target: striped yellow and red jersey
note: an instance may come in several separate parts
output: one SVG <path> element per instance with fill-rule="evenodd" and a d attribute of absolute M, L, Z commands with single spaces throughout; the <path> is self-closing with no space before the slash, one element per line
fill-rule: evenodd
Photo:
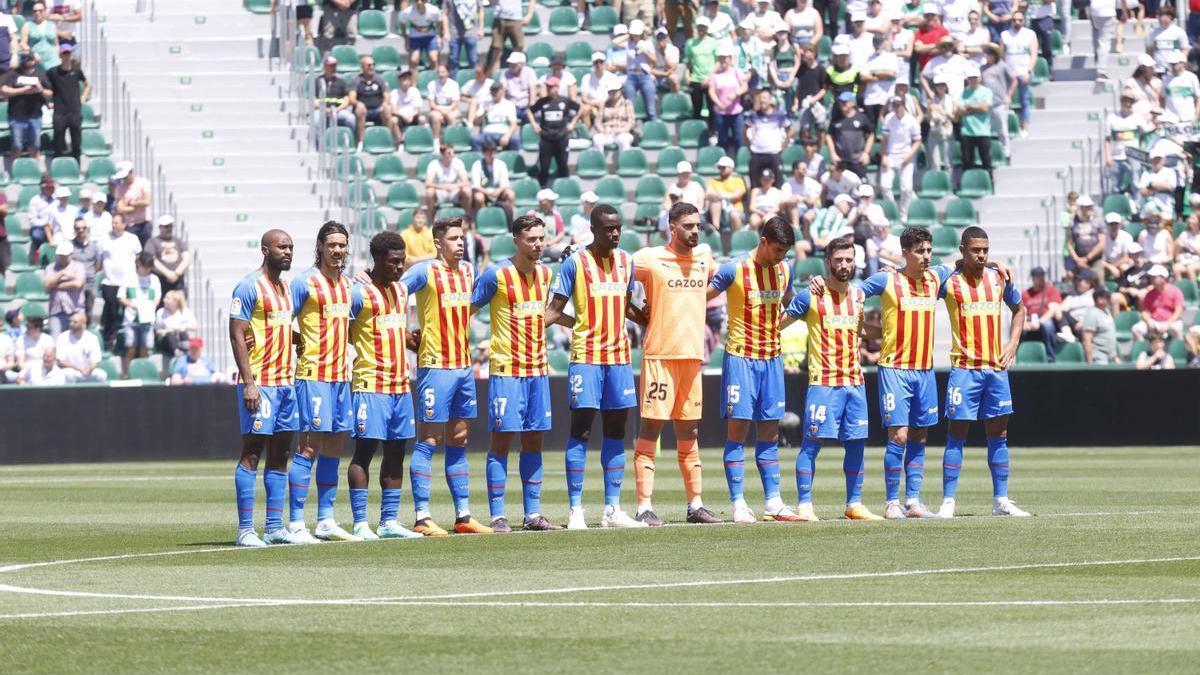
<path fill-rule="evenodd" d="M 264 387 L 289 386 L 294 383 L 292 322 L 293 314 L 292 300 L 287 284 L 281 280 L 273 283 L 259 270 L 242 279 L 234 289 L 229 318 L 248 322 L 254 343 L 249 353 L 250 369 L 256 384 Z"/>
<path fill-rule="evenodd" d="M 949 266 L 938 266 L 923 271 L 919 279 L 912 279 L 900 271 L 879 272 L 867 278 L 861 285 L 866 297 L 881 296 L 882 316 L 882 337 L 879 366 L 900 369 L 924 370 L 933 368 L 934 318 L 940 286 L 954 269 Z"/>
<path fill-rule="evenodd" d="M 863 322 L 865 295 L 861 288 L 850 286 L 848 293 L 839 293 L 830 289 L 814 299 L 806 288 L 798 292 L 786 310 L 789 315 L 797 319 L 804 319 L 808 328 L 808 362 L 809 384 L 832 387 L 861 385 L 864 381 L 860 363 L 860 330 Z"/>
<path fill-rule="evenodd" d="M 471 263 L 462 260 L 453 268 L 441 258 L 420 262 L 408 270 L 400 281 L 409 294 L 415 294 L 421 329 L 418 353 L 418 368 L 459 369 L 469 367 L 472 363 L 469 342 L 469 329 L 471 310 L 471 294 L 475 276 L 474 268 Z"/>
<path fill-rule="evenodd" d="M 722 264 L 710 281 L 710 287 L 727 293 L 728 334 L 725 352 L 735 356 L 754 359 L 773 359 L 781 355 L 780 330 L 784 300 L 790 283 L 790 267 L 786 262 L 770 265 L 761 265 L 750 253 L 739 258 Z"/>
<path fill-rule="evenodd" d="M 298 323 L 301 345 L 297 368 L 297 378 L 325 382 L 343 382 L 349 380 L 348 365 L 349 320 L 351 279 L 340 273 L 333 279 L 326 276 L 316 267 L 311 267 L 291 282 L 293 310 Z"/>
<path fill-rule="evenodd" d="M 666 245 L 640 249 L 633 257 L 634 278 L 644 286 L 649 314 L 642 350 L 647 358 L 703 361 L 706 332 L 706 312 L 708 283 L 716 268 L 709 246 L 703 243 L 684 255 Z"/>
<path fill-rule="evenodd" d="M 373 284 L 355 284 L 352 288 L 350 314 L 350 338 L 356 354 L 352 369 L 352 391 L 388 394 L 401 394 L 410 392 L 410 375 L 405 343 L 407 323 L 408 293 L 402 285 L 396 282 L 381 288 Z"/>
<path fill-rule="evenodd" d="M 571 344 L 571 362 L 601 365 L 630 364 L 630 348 L 625 326 L 625 316 L 628 297 L 633 285 L 633 262 L 630 254 L 621 250 L 614 250 L 608 259 L 599 258 L 589 246 L 575 252 L 563 262 L 552 289 L 552 293 L 572 299 L 575 310 L 575 320 Z"/>
<path fill-rule="evenodd" d="M 985 268 L 980 278 L 972 280 L 960 271 L 953 272 L 942 285 L 941 293 L 949 312 L 952 336 L 951 360 L 954 367 L 969 369 L 1000 369 L 1000 359 L 1006 340 L 1002 333 L 1002 313 L 1006 305 L 1011 309 L 1020 304 L 1021 294 L 1010 282 L 1006 282 L 997 270 Z"/>
<path fill-rule="evenodd" d="M 527 377 L 547 375 L 547 357 L 545 311 L 552 274 L 548 266 L 537 262 L 530 274 L 521 273 L 509 259 L 491 266 L 477 278 L 473 291 L 472 304 L 478 307 L 489 305 L 491 331 L 490 344 L 490 374 L 495 376 Z"/>

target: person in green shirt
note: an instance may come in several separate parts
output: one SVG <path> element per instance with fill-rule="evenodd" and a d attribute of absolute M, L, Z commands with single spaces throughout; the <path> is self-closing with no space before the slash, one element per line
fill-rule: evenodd
<path fill-rule="evenodd" d="M 710 136 L 715 133 L 715 117 L 708 107 L 707 80 L 715 68 L 718 42 L 707 33 L 710 23 L 707 17 L 701 16 L 695 22 L 696 36 L 686 41 L 684 49 L 684 59 L 687 65 L 683 78 L 683 84 L 689 88 L 693 115 L 706 118 Z"/>
<path fill-rule="evenodd" d="M 994 100 L 992 91 L 988 88 L 980 85 L 980 71 L 973 63 L 967 70 L 964 89 L 959 99 L 956 114 L 961 123 L 962 156 L 964 169 L 971 169 L 982 165 L 991 177 L 992 169 L 990 150 L 992 131 L 990 111 Z"/>

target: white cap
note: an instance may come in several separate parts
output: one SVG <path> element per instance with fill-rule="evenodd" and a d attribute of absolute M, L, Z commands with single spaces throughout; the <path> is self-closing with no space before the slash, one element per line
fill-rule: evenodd
<path fill-rule="evenodd" d="M 614 80 L 614 81 L 610 82 L 607 88 L 608 92 L 618 91 L 622 91 L 623 86 L 620 82 Z"/>
<path fill-rule="evenodd" d="M 1126 250 L 1131 254 L 1137 254 L 1145 252 L 1143 248 L 1139 243 L 1133 242 L 1127 245 Z"/>
<path fill-rule="evenodd" d="M 526 62 L 526 57 L 524 53 L 520 52 L 514 52 L 509 55 L 505 63 L 512 64 L 522 64 Z"/>
<path fill-rule="evenodd" d="M 83 188 L 79 194 L 79 200 L 90 200 L 92 196 L 92 190 L 87 188 Z"/>
<path fill-rule="evenodd" d="M 719 47 L 716 53 L 718 57 L 732 57 L 736 55 L 736 49 L 731 45 L 726 44 Z"/>
<path fill-rule="evenodd" d="M 1138 65 L 1146 67 L 1154 67 L 1156 63 L 1153 57 L 1146 53 L 1142 53 L 1138 55 Z"/>
<path fill-rule="evenodd" d="M 1154 147 L 1149 154 L 1150 159 L 1161 158 L 1166 158 L 1167 154 L 1161 147 Z M 55 194 L 57 197 L 57 190 Z"/>
<path fill-rule="evenodd" d="M 676 171 L 679 173 L 691 173 L 693 170 L 691 163 L 685 160 L 680 160 L 676 165 Z"/>
<path fill-rule="evenodd" d="M 112 180 L 122 180 L 128 176 L 132 171 L 134 167 L 132 162 L 128 161 L 122 161 L 116 164 L 114 172 L 112 176 Z"/>
<path fill-rule="evenodd" d="M 612 33 L 613 37 L 625 35 L 629 33 L 628 27 L 624 24 L 617 24 L 612 28 Z"/>
<path fill-rule="evenodd" d="M 591 61 L 594 62 L 598 60 L 602 61 L 606 61 L 606 54 L 601 51 L 594 51 L 591 56 Z"/>
<path fill-rule="evenodd" d="M 831 53 L 834 55 L 849 55 L 850 51 L 849 46 L 844 44 L 837 44 L 832 47 Z"/>
<path fill-rule="evenodd" d="M 872 186 L 864 183 L 859 185 L 856 192 L 859 197 L 874 197 L 874 190 Z"/>
<path fill-rule="evenodd" d="M 922 10 L 922 14 L 929 14 L 940 15 L 940 10 L 937 4 L 932 2 L 928 2 L 923 5 Z"/>
<path fill-rule="evenodd" d="M 598 203 L 598 195 L 594 191 L 588 190 L 581 194 L 580 199 L 581 203 Z"/>
<path fill-rule="evenodd" d="M 172 216 L 164 214 L 165 215 L 160 216 L 156 221 L 157 226 L 161 227 L 168 226 L 172 226 L 175 224 L 175 220 Z"/>
<path fill-rule="evenodd" d="M 633 19 L 629 24 L 628 29 L 629 35 L 643 35 L 645 32 L 645 25 L 643 21 L 639 19 Z"/>
<path fill-rule="evenodd" d="M 981 73 L 979 67 L 972 62 L 968 64 L 965 73 L 965 78 L 977 78 L 981 77 Z"/>
<path fill-rule="evenodd" d="M 732 168 L 736 165 L 733 159 L 727 156 L 722 156 L 716 163 L 716 167 L 727 167 Z"/>
<path fill-rule="evenodd" d="M 64 239 L 58 243 L 55 249 L 56 256 L 71 256 L 74 252 L 74 246 L 70 240 Z"/>
<path fill-rule="evenodd" d="M 1168 64 L 1183 63 L 1185 60 L 1183 53 L 1178 50 L 1172 50 L 1167 52 L 1165 59 Z"/>
<path fill-rule="evenodd" d="M 1167 269 L 1163 265 L 1157 264 L 1151 267 L 1148 273 L 1152 277 L 1156 276 L 1167 277 L 1169 276 Z"/>
<path fill-rule="evenodd" d="M 545 188 L 538 191 L 535 198 L 539 201 L 546 200 L 553 201 L 558 199 L 559 195 L 549 188 Z"/>
<path fill-rule="evenodd" d="M 1122 216 L 1118 213 L 1114 212 L 1110 212 L 1105 215 L 1105 221 L 1108 223 L 1113 223 L 1120 224 L 1123 220 Z"/>
<path fill-rule="evenodd" d="M 949 84 L 949 78 L 944 69 L 940 72 L 934 77 L 934 84 Z"/>
<path fill-rule="evenodd" d="M 885 228 L 890 227 L 890 223 L 889 219 L 885 216 L 877 216 L 870 219 L 872 225 L 876 227 L 881 227 Z"/>
<path fill-rule="evenodd" d="M 1087 207 L 1094 206 L 1094 201 L 1087 195 L 1081 195 L 1077 201 L 1077 205 L 1081 207 Z"/>
<path fill-rule="evenodd" d="M 842 202 L 846 202 L 853 205 L 855 201 L 853 197 L 845 193 L 839 193 L 833 201 L 835 205 Z"/>
<path fill-rule="evenodd" d="M 866 13 L 861 11 L 856 11 L 851 14 L 850 19 L 852 23 L 855 22 L 865 22 L 867 18 Z"/>
<path fill-rule="evenodd" d="M 710 27 L 711 23 L 710 19 L 706 16 L 703 16 L 696 18 L 695 23 L 696 26 Z"/>
<path fill-rule="evenodd" d="M 107 194 L 100 192 L 96 192 L 92 194 L 91 199 L 93 204 L 106 204 L 107 200 Z"/>
<path fill-rule="evenodd" d="M 71 196 L 71 191 L 69 187 L 63 186 L 59 186 L 54 190 L 53 194 L 53 198 L 58 199 L 69 197 Z"/>

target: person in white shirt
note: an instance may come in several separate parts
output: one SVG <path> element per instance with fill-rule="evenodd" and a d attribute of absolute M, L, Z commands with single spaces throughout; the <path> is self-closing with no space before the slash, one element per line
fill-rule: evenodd
<path fill-rule="evenodd" d="M 515 194 L 511 187 L 507 165 L 496 157 L 496 144 L 486 143 L 482 148 L 482 157 L 471 166 L 470 181 L 472 196 L 472 201 L 476 210 L 482 208 L 490 203 L 505 208 L 510 220 L 515 199 Z"/>
<path fill-rule="evenodd" d="M 937 46 L 937 53 L 929 60 L 921 71 L 921 85 L 926 95 L 926 101 L 934 97 L 934 85 L 939 78 L 944 79 L 947 86 L 950 97 L 956 100 L 961 97 L 969 64 L 968 60 L 956 52 L 956 45 L 952 38 L 947 36 L 940 39 Z"/>
<path fill-rule="evenodd" d="M 824 174 L 820 180 L 823 188 L 823 194 L 822 198 L 825 205 L 832 205 L 837 197 L 842 194 L 851 195 L 855 192 L 862 182 L 858 175 L 851 171 L 846 170 L 845 163 L 840 161 L 832 164 L 828 172 Z"/>
<path fill-rule="evenodd" d="M 1151 214 L 1143 218 L 1145 228 L 1138 236 L 1137 242 L 1144 252 L 1146 260 L 1152 264 L 1170 266 L 1174 257 L 1174 240 L 1169 227 L 1164 226 L 1163 218 L 1156 214 Z"/>
<path fill-rule="evenodd" d="M 440 148 L 438 161 L 431 162 L 427 168 L 425 178 L 426 195 L 430 212 L 435 213 L 439 204 L 444 203 L 460 207 L 469 211 L 471 195 L 469 178 L 462 160 L 455 157 L 455 150 L 451 144 L 443 144 Z"/>
<path fill-rule="evenodd" d="M 866 241 L 867 271 L 868 276 L 878 271 L 882 265 L 886 264 L 898 269 L 904 265 L 902 249 L 899 237 L 891 232 L 890 223 L 886 217 L 872 223 L 872 236 Z"/>
<path fill-rule="evenodd" d="M 676 183 L 671 186 L 678 189 L 681 201 L 695 206 L 699 212 L 704 209 L 706 198 L 706 192 L 704 186 L 698 181 L 692 180 L 693 168 L 690 162 L 683 160 L 678 162 L 676 166 L 677 176 Z M 669 209 L 670 204 L 665 196 L 662 204 L 665 209 Z"/>
<path fill-rule="evenodd" d="M 572 249 L 588 246 L 592 243 L 594 236 L 591 230 L 590 217 L 593 209 L 598 202 L 598 195 L 590 190 L 583 193 L 580 197 L 580 210 L 572 215 L 567 227 L 570 238 L 570 242 Z"/>
<path fill-rule="evenodd" d="M 897 57 L 899 63 L 898 76 L 898 81 L 908 82 L 912 70 L 911 63 L 915 42 L 915 31 L 905 29 L 902 24 L 902 17 L 898 13 L 891 16 L 889 36 L 890 43 L 889 47 L 891 52 Z"/>
<path fill-rule="evenodd" d="M 1005 51 L 1005 59 L 1015 72 L 1017 80 L 1017 94 L 1021 104 L 1019 115 L 1022 132 L 1027 132 L 1033 103 L 1031 81 L 1038 51 L 1038 40 L 1033 31 L 1026 27 L 1026 14 L 1017 10 L 1013 15 L 1011 27 L 1000 35 Z"/>
<path fill-rule="evenodd" d="M 749 224 L 752 229 L 759 230 L 763 224 L 772 217 L 778 214 L 785 200 L 785 196 L 782 190 L 775 186 L 775 176 L 773 171 L 769 169 L 764 169 L 759 176 L 758 185 L 751 190 L 749 205 Z"/>
<path fill-rule="evenodd" d="M 968 28 L 960 41 L 965 57 L 981 69 L 985 67 L 987 63 L 984 46 L 991 42 L 990 32 L 981 23 L 981 17 L 978 11 L 972 10 L 968 15 Z"/>
<path fill-rule="evenodd" d="M 66 374 L 57 364 L 55 347 L 51 346 L 46 348 L 37 360 L 26 363 L 18 378 L 18 383 L 36 386 L 59 386 L 67 383 Z"/>
<path fill-rule="evenodd" d="M 1178 184 L 1176 170 L 1165 166 L 1165 153 L 1160 149 L 1153 149 L 1150 153 L 1150 167 L 1144 171 L 1139 178 L 1137 185 L 1140 193 L 1145 200 L 1144 209 L 1156 210 L 1160 213 L 1171 214 L 1174 210 L 1174 191 Z M 1148 254 L 1150 249 L 1143 244 Z"/>
<path fill-rule="evenodd" d="M 491 98 L 491 87 L 494 81 L 489 75 L 485 65 L 481 65 L 475 68 L 475 77 L 461 87 L 461 102 L 467 104 L 469 110 L 471 106 L 482 103 Z"/>
<path fill-rule="evenodd" d="M 708 19 L 708 35 L 718 42 L 718 46 L 734 46 L 734 33 L 735 29 L 734 20 L 730 15 L 720 11 L 720 0 L 705 0 L 703 17 Z"/>
<path fill-rule="evenodd" d="M 599 108 L 603 106 L 608 96 L 608 91 L 612 85 L 620 86 L 621 82 L 618 77 L 606 68 L 606 57 L 603 51 L 597 51 L 592 54 L 592 69 L 580 79 L 579 88 L 582 101 L 581 120 L 585 126 L 591 127 L 593 116 Z"/>
<path fill-rule="evenodd" d="M 0 384 L 10 383 L 15 382 L 19 373 L 17 368 L 16 351 L 16 346 L 12 338 L 5 332 L 0 332 Z"/>
<path fill-rule="evenodd" d="M 423 101 L 419 88 L 415 85 L 413 71 L 406 71 L 399 76 L 398 87 L 388 92 L 388 100 L 399 130 L 410 126 L 427 124 L 427 119 L 422 113 Z"/>
<path fill-rule="evenodd" d="M 555 55 L 551 61 L 551 72 L 538 78 L 533 101 L 549 95 L 548 82 L 554 80 L 558 82 L 556 89 L 557 96 L 579 102 L 579 95 L 578 80 L 573 73 L 565 68 L 565 60 L 560 56 Z"/>
<path fill-rule="evenodd" d="M 821 205 L 822 186 L 820 182 L 808 175 L 808 165 L 802 160 L 795 160 L 792 166 L 792 175 L 783 189 L 785 196 L 785 208 L 789 211 L 793 228 L 804 231 L 812 221 Z"/>
<path fill-rule="evenodd" d="M 491 97 L 480 103 L 473 102 L 468 114 L 470 126 L 481 126 L 481 132 L 472 135 L 472 147 L 479 152 L 487 142 L 506 150 L 520 150 L 520 135 L 518 131 L 517 110 L 514 104 L 504 96 L 504 86 L 496 81 L 490 88 Z"/>
<path fill-rule="evenodd" d="M 904 100 L 894 96 L 891 100 L 891 111 L 884 120 L 882 135 L 883 154 L 880 161 L 879 180 L 880 190 L 885 199 L 895 201 L 903 217 L 907 216 L 907 208 L 913 197 L 914 177 L 916 157 L 921 145 L 921 135 L 920 124 L 906 112 Z M 900 192 L 898 200 L 893 194 L 892 185 L 897 173 L 899 174 Z"/>
<path fill-rule="evenodd" d="M 1195 282 L 1200 271 L 1200 202 L 1200 195 L 1193 193 L 1191 197 L 1192 211 L 1186 219 L 1186 228 L 1175 240 L 1175 275 L 1181 279 L 1189 278 Z M 1197 326 L 1193 325 L 1192 331 L 1196 330 Z"/>
<path fill-rule="evenodd" d="M 1181 51 L 1172 51 L 1166 55 L 1169 71 L 1163 76 L 1163 95 L 1166 108 L 1177 116 L 1181 123 L 1193 123 L 1200 115 L 1200 82 L 1195 74 L 1185 68 L 1185 57 Z"/>
<path fill-rule="evenodd" d="M 800 47 L 810 44 L 818 44 L 824 33 L 824 22 L 819 12 L 812 7 L 812 3 L 807 0 L 796 0 L 794 8 L 787 11 L 783 18 L 789 28 L 792 42 Z M 716 2 L 713 6 L 719 6 Z"/>
<path fill-rule="evenodd" d="M 45 321 L 42 316 L 28 316 L 25 320 L 25 331 L 16 341 L 16 360 L 18 370 L 22 370 L 26 365 L 40 361 L 45 351 L 54 349 L 54 339 L 44 331 Z"/>
<path fill-rule="evenodd" d="M 1092 44 L 1097 70 L 1097 80 L 1108 80 L 1106 69 L 1115 33 L 1116 21 L 1116 0 L 1090 0 L 1088 7 L 1088 14 L 1092 29 Z"/>
<path fill-rule="evenodd" d="M 440 47 L 438 38 L 442 28 L 441 11 L 437 6 L 429 3 L 425 0 L 415 0 L 408 8 L 398 13 L 397 21 L 405 38 L 405 47 L 409 60 L 409 69 L 415 72 L 419 71 L 421 55 L 425 54 L 434 68 L 438 65 Z"/>
<path fill-rule="evenodd" d="M 1102 257 L 1102 268 L 1106 279 L 1117 280 L 1131 264 L 1131 247 L 1135 244 L 1132 235 L 1124 229 L 1124 222 L 1120 213 L 1110 212 L 1105 215 L 1108 232 L 1105 250 Z"/>
<path fill-rule="evenodd" d="M 955 41 L 962 42 L 970 30 L 969 13 L 974 10 L 978 10 L 978 3 L 972 0 L 941 0 L 942 24 L 949 31 L 950 35 Z"/>
<path fill-rule="evenodd" d="M 451 79 L 448 66 L 444 62 L 436 67 L 437 77 L 427 85 L 426 94 L 430 109 L 429 118 L 431 128 L 435 138 L 440 140 L 443 127 L 454 124 L 460 119 L 459 101 L 461 96 L 460 88 L 455 80 Z"/>
<path fill-rule="evenodd" d="M 680 88 L 680 72 L 678 67 L 680 62 L 680 49 L 669 41 L 667 28 L 659 26 L 654 33 L 655 64 L 650 70 L 656 79 L 660 91 L 664 89 L 671 92 L 678 92 Z M 786 25 L 780 23 L 780 29 L 786 31 Z"/>
<path fill-rule="evenodd" d="M 781 15 L 773 7 L 771 0 L 756 0 L 755 12 L 745 18 L 752 22 L 753 35 L 758 39 L 763 51 L 767 50 L 774 44 L 774 37 L 777 27 L 786 25 Z"/>
<path fill-rule="evenodd" d="M 51 220 L 49 226 L 52 230 L 52 241 L 57 242 L 69 240 L 73 235 L 73 223 L 80 213 L 79 208 L 70 204 L 71 188 L 64 186 L 58 186 L 53 193 L 55 201 L 51 209 Z"/>
<path fill-rule="evenodd" d="M 852 29 L 849 36 L 848 46 L 850 50 L 850 63 L 855 64 L 865 63 L 875 51 L 873 39 L 874 34 L 867 32 L 865 28 L 867 16 L 865 12 L 851 14 L 851 23 Z"/>
<path fill-rule="evenodd" d="M 1161 73 L 1169 69 L 1170 63 L 1169 58 L 1174 52 L 1184 56 L 1189 48 L 1189 42 L 1186 32 L 1175 22 L 1176 14 L 1173 6 L 1163 3 L 1158 12 L 1157 19 L 1158 24 L 1151 32 L 1148 40 L 1146 50 L 1154 57 L 1156 64 L 1156 70 Z"/>
<path fill-rule="evenodd" d="M 112 216 L 106 209 L 107 197 L 104 193 L 96 192 L 92 196 L 90 209 L 82 215 L 88 226 L 90 238 L 99 242 L 108 236 L 112 228 Z"/>
<path fill-rule="evenodd" d="M 102 269 L 104 277 L 101 283 L 101 292 L 104 303 L 101 316 L 101 331 L 105 346 L 111 350 L 114 344 L 123 319 L 123 311 L 118 299 L 119 288 L 128 283 L 135 275 L 135 259 L 142 251 L 141 243 L 136 236 L 126 231 L 124 217 L 118 213 L 112 217 L 109 234 L 98 239 L 101 250 Z"/>
<path fill-rule="evenodd" d="M 86 315 L 81 311 L 71 315 L 69 322 L 69 330 L 62 332 L 56 341 L 57 364 L 62 368 L 67 382 L 103 382 L 107 380 L 107 373 L 98 367 L 101 361 L 102 353 L 98 338 L 92 333 L 86 330 Z"/>
<path fill-rule="evenodd" d="M 888 51 L 888 41 L 884 36 L 874 35 L 872 39 L 875 51 L 867 61 L 860 68 L 860 80 L 866 83 L 863 99 L 864 113 L 871 122 L 877 124 L 885 112 L 890 98 L 891 98 L 899 71 L 899 62 L 895 55 Z"/>

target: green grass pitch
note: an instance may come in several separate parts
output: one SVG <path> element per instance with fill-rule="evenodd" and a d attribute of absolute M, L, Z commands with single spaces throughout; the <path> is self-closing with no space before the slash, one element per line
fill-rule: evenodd
<path fill-rule="evenodd" d="M 456 672 L 533 671 L 572 672 L 1047 672 L 1194 672 L 1200 660 L 1200 448 L 1016 449 L 1013 459 L 1012 496 L 1038 517 L 1022 520 L 990 518 L 990 485 L 981 448 L 969 448 L 958 495 L 961 518 L 950 521 L 856 523 L 840 519 L 843 484 L 837 448 L 821 454 L 816 479 L 819 524 L 682 525 L 650 530 L 538 533 L 234 550 L 233 461 L 0 467 L 0 512 L 5 516 L 0 548 L 0 654 L 5 672 L 137 671 L 274 672 L 314 669 L 333 671 Z M 657 503 L 660 515 L 675 522 L 683 518 L 682 483 L 669 449 L 659 460 Z M 561 453 L 547 453 L 544 511 L 558 521 L 565 519 L 566 495 Z M 706 503 L 725 518 L 730 516 L 719 450 L 705 451 Z M 868 453 L 866 504 L 882 512 L 881 449 Z M 585 504 L 590 524 L 600 519 L 597 453 L 590 456 Z M 486 516 L 482 454 L 471 457 L 474 513 Z M 940 500 L 940 449 L 930 449 L 926 498 Z M 447 526 L 452 521 L 444 482 L 434 481 L 435 518 Z M 519 522 L 521 505 L 515 457 L 510 466 L 509 516 Z M 783 450 L 784 497 L 794 500 L 793 451 Z M 748 500 L 761 509 L 757 472 L 747 461 Z M 339 520 L 351 520 L 344 489 L 338 503 Z M 626 507 L 634 501 L 632 473 L 626 472 Z M 376 518 L 378 490 L 372 486 L 371 517 Z M 403 514 L 412 513 L 406 480 Z M 257 523 L 262 522 L 261 480 Z"/>

